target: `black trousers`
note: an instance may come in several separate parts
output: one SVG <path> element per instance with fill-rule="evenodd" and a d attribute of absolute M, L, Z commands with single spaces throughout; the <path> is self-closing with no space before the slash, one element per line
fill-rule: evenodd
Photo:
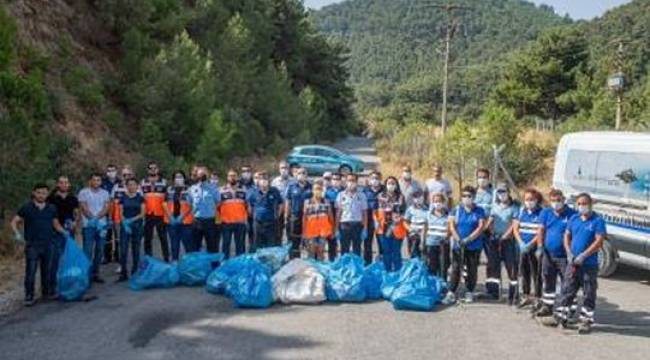
<path fill-rule="evenodd" d="M 160 243 L 162 255 L 165 262 L 169 262 L 169 244 L 168 244 L 166 227 L 163 220 L 163 217 L 157 216 L 145 216 L 144 233 L 144 251 L 147 256 L 152 256 L 152 244 L 154 229 L 156 230 Z"/>
<path fill-rule="evenodd" d="M 373 260 L 373 245 L 375 241 L 376 236 L 375 232 L 375 228 L 373 218 L 372 211 L 368 211 L 368 224 L 367 231 L 368 235 L 366 239 L 364 239 L 363 244 L 363 255 L 364 261 L 366 265 L 370 264 Z"/>
<path fill-rule="evenodd" d="M 513 239 L 500 241 L 500 235 L 496 235 L 484 243 L 484 250 L 486 251 L 488 260 L 486 268 L 486 288 L 488 295 L 496 300 L 499 296 L 501 281 L 501 266 L 504 265 L 509 279 L 509 300 L 513 301 L 516 296 L 518 285 L 518 267 L 517 248 Z"/>
<path fill-rule="evenodd" d="M 277 221 L 273 220 L 267 221 L 255 221 L 255 227 L 254 242 L 251 251 L 256 251 L 257 249 L 279 245 L 277 238 Z"/>
<path fill-rule="evenodd" d="M 462 256 L 460 250 L 455 249 L 452 254 L 452 272 L 450 278 L 449 287 L 451 292 L 456 292 L 459 285 L 461 274 L 463 270 L 463 264 L 467 270 L 467 275 L 465 279 L 466 290 L 470 292 L 474 291 L 476 286 L 479 262 L 482 249 L 474 250 L 464 250 Z"/>
<path fill-rule="evenodd" d="M 287 225 L 287 235 L 291 245 L 290 258 L 292 259 L 300 257 L 300 249 L 302 238 L 302 215 L 291 215 Z"/>
<path fill-rule="evenodd" d="M 218 253 L 220 249 L 220 241 L 221 237 L 220 233 L 220 229 L 215 222 L 215 218 L 195 218 L 192 227 L 192 235 L 194 247 L 193 251 L 201 251 L 203 244 L 204 239 L 208 253 Z"/>
<path fill-rule="evenodd" d="M 579 289 L 582 288 L 584 295 L 583 304 L 580 312 L 579 319 L 582 322 L 593 323 L 596 304 L 598 283 L 597 284 L 598 270 L 597 266 L 589 267 L 568 265 L 565 270 L 564 275 L 564 279 L 561 293 L 556 310 L 556 314 L 562 319 L 567 320 L 569 316 L 570 309 L 573 304 Z"/>
<path fill-rule="evenodd" d="M 26 297 L 33 297 L 34 295 L 35 280 L 37 271 L 40 267 L 41 294 L 45 297 L 50 294 L 49 283 L 49 269 L 51 258 L 51 249 L 50 245 L 39 245 L 27 244 L 25 248 L 25 269 L 24 288 Z"/>
<path fill-rule="evenodd" d="M 550 308 L 554 307 L 556 298 L 557 280 L 559 276 L 563 283 L 564 276 L 564 272 L 567 266 L 567 258 L 555 258 L 547 256 L 544 256 L 542 260 L 543 293 L 542 300 L 543 305 Z"/>
<path fill-rule="evenodd" d="M 408 242 L 410 257 L 413 258 L 417 258 L 421 257 L 421 251 L 420 249 L 422 241 L 420 233 L 416 233 L 412 234 L 408 234 Z"/>
<path fill-rule="evenodd" d="M 432 275 L 439 277 L 446 281 L 447 279 L 447 272 L 451 261 L 450 257 L 449 244 L 445 242 L 438 245 L 426 245 L 426 257 L 429 269 Z"/>
<path fill-rule="evenodd" d="M 541 262 L 534 254 L 535 247 L 526 253 L 521 255 L 520 265 L 520 269 L 522 280 L 522 293 L 527 296 L 531 295 L 531 290 L 534 297 L 541 297 L 542 291 Z"/>
<path fill-rule="evenodd" d="M 284 216 L 279 216 L 276 222 L 275 229 L 276 229 L 276 233 L 274 241 L 273 246 L 280 246 L 282 243 L 284 238 L 286 227 L 285 220 Z"/>

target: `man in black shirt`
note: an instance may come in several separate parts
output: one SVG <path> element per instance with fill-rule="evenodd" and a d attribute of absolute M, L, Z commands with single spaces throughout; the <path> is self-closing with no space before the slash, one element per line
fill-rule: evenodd
<path fill-rule="evenodd" d="M 56 214 L 58 222 L 71 234 L 74 236 L 79 223 L 79 203 L 77 198 L 74 194 L 70 193 L 71 185 L 67 176 L 60 176 L 57 181 L 56 189 L 47 197 L 47 202 L 55 206 L 57 211 Z M 50 252 L 51 259 L 49 269 L 49 284 L 48 288 L 50 292 L 49 297 L 54 300 L 57 296 L 56 291 L 56 283 L 59 260 L 65 248 L 66 239 L 62 234 L 58 234 L 53 240 Z"/>
<path fill-rule="evenodd" d="M 43 297 L 49 296 L 48 268 L 50 259 L 50 251 L 56 232 L 63 234 L 68 233 L 60 224 L 57 218 L 57 211 L 55 206 L 46 202 L 48 194 L 48 187 L 44 184 L 36 184 L 32 192 L 32 200 L 23 206 L 12 220 L 11 225 L 15 235 L 15 240 L 25 244 L 25 306 L 30 306 L 34 304 L 34 286 L 37 267 L 40 267 L 41 289 Z M 21 223 L 24 231 L 24 237 L 19 228 Z"/>

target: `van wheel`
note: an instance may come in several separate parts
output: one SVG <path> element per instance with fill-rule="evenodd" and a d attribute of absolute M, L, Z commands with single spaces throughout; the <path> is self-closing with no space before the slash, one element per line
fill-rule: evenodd
<path fill-rule="evenodd" d="M 612 275 L 616 271 L 617 267 L 617 261 L 616 250 L 609 240 L 604 241 L 602 249 L 599 252 L 599 277 L 608 277 Z"/>

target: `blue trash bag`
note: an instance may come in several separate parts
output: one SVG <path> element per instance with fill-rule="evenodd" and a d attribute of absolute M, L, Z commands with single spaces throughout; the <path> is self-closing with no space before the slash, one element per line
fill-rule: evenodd
<path fill-rule="evenodd" d="M 341 257 L 331 264 L 330 268 L 326 277 L 326 296 L 329 301 L 344 302 L 363 302 L 366 298 L 366 290 L 363 283 L 364 272 L 363 261 L 359 256 L 352 254 L 346 254 Z"/>
<path fill-rule="evenodd" d="M 382 275 L 381 294 L 382 298 L 390 301 L 392 294 L 397 286 L 398 286 L 400 274 L 399 272 L 387 272 Z"/>
<path fill-rule="evenodd" d="M 189 286 L 197 286 L 205 284 L 208 277 L 224 258 L 224 254 L 220 253 L 214 254 L 203 252 L 194 252 L 185 254 L 178 263 L 178 269 L 180 276 L 180 280 L 181 284 Z"/>
<path fill-rule="evenodd" d="M 169 264 L 150 256 L 145 256 L 145 258 L 139 263 L 137 271 L 129 280 L 129 288 L 132 290 L 141 290 L 155 288 L 170 288 L 179 284 L 180 276 L 177 265 Z"/>
<path fill-rule="evenodd" d="M 271 275 L 269 267 L 256 260 L 255 261 L 247 262 L 240 272 L 228 281 L 228 291 L 236 307 L 245 308 L 266 308 L 272 305 L 273 301 Z"/>
<path fill-rule="evenodd" d="M 368 266 L 364 269 L 363 280 L 363 285 L 366 291 L 366 295 L 367 299 L 377 300 L 382 298 L 382 284 L 385 271 L 385 267 L 383 262 L 378 261 Z"/>
<path fill-rule="evenodd" d="M 400 277 L 397 286 L 391 294 L 391 300 L 393 307 L 397 310 L 431 311 L 440 300 L 439 295 L 439 285 L 435 278 L 429 275 L 426 265 L 421 260 L 415 259 L 408 263 L 400 272 Z"/>
<path fill-rule="evenodd" d="M 91 263 L 72 237 L 67 237 L 64 252 L 59 261 L 59 265 L 57 273 L 57 277 L 58 293 L 61 300 L 68 301 L 80 300 L 88 289 L 90 285 L 90 273 Z"/>
<path fill-rule="evenodd" d="M 228 283 L 230 279 L 236 275 L 251 262 L 258 262 L 253 255 L 241 255 L 224 261 L 218 268 L 211 272 L 206 281 L 206 290 L 210 293 L 220 295 L 224 294 L 228 295 Z"/>
<path fill-rule="evenodd" d="M 288 260 L 291 244 L 284 245 L 286 246 L 271 247 L 258 249 L 254 255 L 260 262 L 266 265 L 271 269 L 272 273 L 277 272 Z"/>

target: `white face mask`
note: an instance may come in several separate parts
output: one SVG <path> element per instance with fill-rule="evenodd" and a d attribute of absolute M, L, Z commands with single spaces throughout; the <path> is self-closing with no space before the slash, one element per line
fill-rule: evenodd
<path fill-rule="evenodd" d="M 550 205 L 553 209 L 557 211 L 558 210 L 562 209 L 564 207 L 564 203 L 562 202 L 551 202 Z"/>
<path fill-rule="evenodd" d="M 387 191 L 393 193 L 391 192 L 395 192 L 396 188 L 396 185 L 392 184 L 388 184 L 386 187 Z"/>
<path fill-rule="evenodd" d="M 356 190 L 357 186 L 357 184 L 353 182 L 349 183 L 347 183 L 347 189 L 351 191 L 352 191 Z"/>
<path fill-rule="evenodd" d="M 247 181 L 251 179 L 252 178 L 252 174 L 249 172 L 242 172 L 241 176 L 243 177 L 241 178 Z"/>
<path fill-rule="evenodd" d="M 489 183 L 489 180 L 485 178 L 478 178 L 477 181 L 478 186 L 482 187 L 486 187 Z"/>
<path fill-rule="evenodd" d="M 108 171 L 107 173 L 107 177 L 111 179 L 115 179 L 117 176 L 117 172 L 115 171 Z"/>
<path fill-rule="evenodd" d="M 507 193 L 499 193 L 498 196 L 499 201 L 504 202 L 506 202 L 508 199 L 509 198 Z"/>
<path fill-rule="evenodd" d="M 440 202 L 435 202 L 431 204 L 431 208 L 434 210 L 441 210 L 445 208 L 446 207 L 445 204 L 444 204 Z"/>
<path fill-rule="evenodd" d="M 379 179 L 373 178 L 369 180 L 369 185 L 373 187 L 375 187 L 379 186 L 380 182 Z"/>
<path fill-rule="evenodd" d="M 463 197 L 461 201 L 462 201 L 462 204 L 466 207 L 471 207 L 474 203 L 474 202 L 473 198 L 471 198 Z"/>
<path fill-rule="evenodd" d="M 582 215 L 586 215 L 590 213 L 591 212 L 591 208 L 590 206 L 582 205 L 578 205 L 577 209 L 579 214 Z"/>
<path fill-rule="evenodd" d="M 403 178 L 403 179 L 407 180 L 411 180 L 412 178 L 412 173 L 410 172 L 403 172 L 402 176 Z"/>
<path fill-rule="evenodd" d="M 530 210 L 536 208 L 537 204 L 537 202 L 535 201 L 525 201 L 524 203 L 526 208 Z"/>
<path fill-rule="evenodd" d="M 180 177 L 174 179 L 174 184 L 179 187 L 180 187 L 184 186 L 185 182 L 184 178 Z"/>
<path fill-rule="evenodd" d="M 413 199 L 413 203 L 416 205 L 422 205 L 424 203 L 424 199 L 422 197 L 418 197 Z"/>
<path fill-rule="evenodd" d="M 258 180 L 258 186 L 262 188 L 267 188 L 269 184 L 269 183 L 267 179 L 262 179 Z"/>

